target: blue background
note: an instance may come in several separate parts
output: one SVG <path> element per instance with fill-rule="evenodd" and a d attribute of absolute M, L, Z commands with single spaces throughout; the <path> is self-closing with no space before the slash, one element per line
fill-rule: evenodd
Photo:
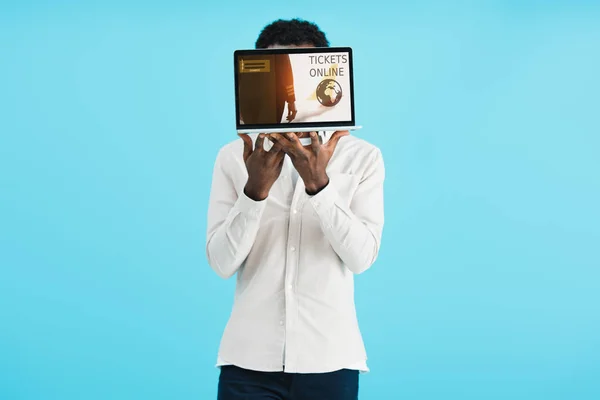
<path fill-rule="evenodd" d="M 252 47 L 261 27 L 277 18 L 303 17 L 318 22 L 334 45 L 351 45 L 355 51 L 357 121 L 366 127 L 355 133 L 382 148 L 387 167 L 385 232 L 380 259 L 371 270 L 357 278 L 357 308 L 373 371 L 361 380 L 361 399 L 552 400 L 596 400 L 600 398 L 600 3 L 591 1 L 401 2 L 382 1 L 226 2 L 106 1 L 100 2 L 2 1 L 0 10 L 0 399 L 213 399 L 217 391 L 216 351 L 232 302 L 234 280 L 223 281 L 210 270 L 204 256 L 206 210 L 214 158 L 219 147 L 235 138 L 233 114 L 232 51 Z"/>

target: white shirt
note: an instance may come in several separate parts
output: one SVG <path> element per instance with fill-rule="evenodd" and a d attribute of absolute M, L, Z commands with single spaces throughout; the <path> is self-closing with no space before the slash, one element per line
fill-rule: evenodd
<path fill-rule="evenodd" d="M 240 139 L 230 143 L 219 151 L 215 164 L 208 211 L 206 252 L 210 266 L 221 277 L 228 278 L 237 273 L 236 289 L 233 309 L 221 340 L 217 365 L 233 364 L 249 370 L 307 373 L 329 372 L 345 368 L 367 371 L 367 357 L 356 314 L 354 300 L 354 275 L 364 272 L 375 262 L 379 251 L 384 219 L 383 200 L 384 165 L 380 149 L 351 135 L 341 139 L 328 166 L 329 185 L 313 197 L 306 194 L 302 178 L 292 185 L 293 166 L 287 161 L 267 199 L 256 202 L 247 197 L 243 191 L 248 176 L 243 160 L 243 143 Z"/>
<path fill-rule="evenodd" d="M 290 158 L 286 156 L 285 159 L 285 164 L 286 162 L 288 169 L 292 172 L 290 173 L 292 180 L 292 186 L 295 188 L 299 175 L 297 171 L 293 165 Z"/>

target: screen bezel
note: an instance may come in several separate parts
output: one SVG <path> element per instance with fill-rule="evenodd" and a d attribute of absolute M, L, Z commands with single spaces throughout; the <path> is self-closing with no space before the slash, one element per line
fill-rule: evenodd
<path fill-rule="evenodd" d="M 355 126 L 354 84 L 353 57 L 352 47 L 310 47 L 309 48 L 267 49 L 256 49 L 238 50 L 234 51 L 234 81 L 235 103 L 235 110 L 236 130 L 274 129 L 285 126 L 288 129 L 294 127 L 303 128 L 317 126 L 324 128 L 338 126 Z M 239 119 L 238 77 L 238 57 L 246 55 L 263 55 L 286 54 L 334 53 L 337 52 L 344 52 L 348 53 L 348 65 L 349 69 L 351 120 L 347 121 L 332 121 L 320 122 L 316 121 L 310 122 L 298 122 L 267 124 L 240 124 Z"/>

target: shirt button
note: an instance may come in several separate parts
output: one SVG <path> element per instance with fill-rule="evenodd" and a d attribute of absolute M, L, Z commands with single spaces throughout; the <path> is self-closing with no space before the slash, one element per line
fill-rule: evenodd
<path fill-rule="evenodd" d="M 280 326 L 283 326 L 284 325 L 284 321 L 282 320 L 279 321 Z"/>
<path fill-rule="evenodd" d="M 297 249 L 293 246 L 290 248 L 292 252 L 293 252 Z"/>
<path fill-rule="evenodd" d="M 293 211 L 293 214 L 297 214 L 297 210 L 295 208 Z"/>
<path fill-rule="evenodd" d="M 293 289 L 293 285 L 291 284 L 289 284 L 288 287 L 290 290 Z"/>

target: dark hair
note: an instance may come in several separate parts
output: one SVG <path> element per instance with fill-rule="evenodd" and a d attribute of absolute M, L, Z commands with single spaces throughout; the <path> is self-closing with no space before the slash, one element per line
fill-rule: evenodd
<path fill-rule="evenodd" d="M 289 20 L 284 20 L 280 19 L 275 21 L 263 28 L 255 44 L 256 49 L 262 49 L 277 44 L 285 46 L 290 45 L 294 45 L 311 44 L 316 47 L 329 47 L 329 43 L 324 32 L 314 23 L 296 18 Z"/>

